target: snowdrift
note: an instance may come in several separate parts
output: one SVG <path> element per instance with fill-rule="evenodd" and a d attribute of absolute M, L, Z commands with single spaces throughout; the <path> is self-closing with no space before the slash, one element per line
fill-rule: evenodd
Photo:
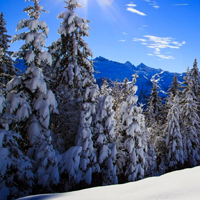
<path fill-rule="evenodd" d="M 22 198 L 20 199 L 26 200 L 24 199 L 39 200 L 47 199 L 50 200 L 63 200 L 67 199 L 68 200 L 195 200 L 200 199 L 200 167 L 194 167 L 196 168 L 182 170 L 173 172 L 163 175 L 159 177 L 154 177 L 148 178 L 135 182 L 128 183 L 120 185 L 108 186 L 94 188 L 71 192 L 61 194 L 41 195 L 34 196 Z"/>

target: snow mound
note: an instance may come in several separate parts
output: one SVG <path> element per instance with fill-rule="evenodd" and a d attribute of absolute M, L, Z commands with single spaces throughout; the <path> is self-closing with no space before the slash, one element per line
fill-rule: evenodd
<path fill-rule="evenodd" d="M 21 198 L 22 199 L 26 199 L 37 200 L 35 199 L 63 200 L 67 199 L 68 200 L 108 200 L 112 199 L 117 200 L 134 200 L 132 199 L 141 200 L 192 200 L 199 199 L 200 193 L 200 167 L 194 167 L 196 168 L 182 170 L 174 172 L 169 173 L 159 177 L 154 177 L 148 178 L 135 182 L 128 183 L 120 185 L 109 186 L 99 187 L 77 191 L 60 194 L 44 195 Z"/>

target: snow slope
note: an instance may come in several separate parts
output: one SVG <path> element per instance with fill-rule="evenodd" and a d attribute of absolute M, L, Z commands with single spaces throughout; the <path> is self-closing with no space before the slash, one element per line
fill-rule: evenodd
<path fill-rule="evenodd" d="M 144 179 L 136 182 L 128 183 L 120 185 L 108 186 L 94 188 L 88 189 L 62 194 L 44 195 L 22 198 L 20 199 L 26 200 L 24 199 L 31 200 L 40 200 L 44 199 L 53 200 L 66 200 L 64 199 L 71 200 L 196 200 L 200 199 L 200 166 L 195 168 L 182 170 L 166 174 L 159 177 L 153 177 Z"/>

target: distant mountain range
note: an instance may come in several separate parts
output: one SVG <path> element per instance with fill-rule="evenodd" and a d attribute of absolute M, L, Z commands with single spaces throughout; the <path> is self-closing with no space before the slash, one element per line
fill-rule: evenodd
<path fill-rule="evenodd" d="M 135 66 L 131 63 L 128 60 L 125 64 L 114 61 L 112 61 L 100 56 L 94 59 L 94 63 L 95 77 L 97 80 L 97 84 L 101 85 L 103 79 L 106 78 L 113 81 L 117 80 L 121 82 L 123 81 L 125 77 L 131 80 L 133 74 L 137 73 L 138 76 L 136 84 L 138 88 L 137 94 L 139 98 L 138 102 L 142 103 L 146 103 L 147 98 L 148 99 L 151 92 L 152 85 L 153 81 L 157 81 L 160 91 L 159 95 L 163 98 L 166 97 L 167 90 L 168 90 L 173 78 L 175 73 L 167 72 L 169 71 L 164 71 L 161 69 L 157 69 L 149 67 L 142 63 L 137 66 Z M 23 72 L 25 71 L 25 66 L 23 60 L 17 60 L 15 67 L 19 69 Z M 181 74 L 177 73 L 178 79 L 181 83 L 184 74 Z"/>
<path fill-rule="evenodd" d="M 98 72 L 94 74 L 96 79 L 97 79 L 97 83 L 101 83 L 102 81 L 105 77 L 109 80 L 117 80 L 121 82 L 123 81 L 125 77 L 131 80 L 133 74 L 137 73 L 138 76 L 136 84 L 138 87 L 137 96 L 138 94 L 139 99 L 138 101 L 142 103 L 146 103 L 147 98 L 148 99 L 151 92 L 152 85 L 153 81 L 157 81 L 160 91 L 159 95 L 163 98 L 167 96 L 166 95 L 168 89 L 172 82 L 172 80 L 175 74 L 167 71 L 163 71 L 162 69 L 157 69 L 149 67 L 142 63 L 137 66 L 135 66 L 128 61 L 125 64 L 109 60 L 105 58 L 101 57 L 98 57 L 94 59 L 94 70 Z M 177 73 L 178 79 L 181 83 L 184 74 L 181 74 Z"/>

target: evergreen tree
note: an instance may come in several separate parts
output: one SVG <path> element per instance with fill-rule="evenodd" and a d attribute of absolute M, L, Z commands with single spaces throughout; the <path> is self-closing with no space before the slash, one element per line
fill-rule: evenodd
<path fill-rule="evenodd" d="M 74 0 L 67 0 L 66 3 L 66 11 L 59 14 L 57 18 L 63 20 L 58 30 L 58 34 L 62 37 L 52 44 L 50 48 L 50 52 L 53 53 L 53 72 L 52 70 L 53 78 L 53 90 L 55 91 L 58 102 L 60 114 L 63 117 L 58 117 L 56 120 L 57 127 L 59 127 L 54 130 L 59 133 L 63 133 L 62 137 L 65 141 L 65 146 L 66 150 L 75 145 L 76 135 L 78 131 L 79 127 L 80 112 L 82 108 L 82 104 L 85 100 L 84 99 L 86 89 L 89 87 L 92 89 L 96 88 L 95 84 L 95 80 L 93 74 L 93 63 L 89 59 L 90 56 L 92 58 L 93 54 L 88 45 L 83 39 L 84 36 L 89 36 L 88 28 L 90 29 L 87 23 L 90 21 L 80 17 L 74 12 L 77 7 L 82 7 L 78 1 Z"/>
<path fill-rule="evenodd" d="M 198 98 L 199 94 L 199 86 L 200 88 L 199 83 L 199 78 L 200 78 L 199 74 L 199 70 L 197 66 L 197 61 L 195 58 L 194 62 L 193 67 L 191 70 L 191 75 L 193 87 L 193 91 L 195 96 L 196 96 L 198 102 L 199 100 Z"/>
<path fill-rule="evenodd" d="M 183 149 L 183 141 L 182 134 L 180 128 L 180 114 L 181 114 L 179 102 L 179 97 L 177 96 L 175 96 L 171 108 L 170 108 L 167 116 L 167 120 L 165 130 L 164 132 L 166 133 L 166 149 L 167 147 L 166 154 L 166 160 L 167 165 L 170 170 L 175 169 L 179 169 L 183 166 L 184 162 Z"/>
<path fill-rule="evenodd" d="M 108 82 L 106 78 L 103 80 L 103 84 L 101 85 L 101 89 L 100 93 L 102 96 L 106 95 L 110 95 L 112 91 L 111 87 L 110 87 Z"/>
<path fill-rule="evenodd" d="M 97 162 L 97 158 L 96 151 L 94 148 L 93 143 L 93 136 L 94 126 L 93 128 L 94 117 L 96 110 L 95 110 L 97 102 L 97 98 L 99 94 L 98 86 L 94 87 L 95 86 L 88 86 L 85 91 L 84 101 L 81 107 L 81 116 L 80 114 L 78 133 L 77 132 L 75 144 L 77 146 L 81 146 L 82 148 L 81 156 L 80 161 L 79 175 L 81 181 L 85 182 L 88 185 L 90 185 L 92 181 L 92 173 L 98 172 L 99 170 L 99 166 Z"/>
<path fill-rule="evenodd" d="M 121 140 L 118 140 L 119 144 L 117 144 L 118 158 L 117 162 L 118 166 L 118 173 L 125 177 L 125 181 L 132 181 L 137 180 L 143 178 L 145 173 L 146 155 L 145 151 L 147 146 L 146 140 L 144 140 L 145 137 L 143 129 L 144 129 L 144 121 L 143 117 L 141 113 L 141 109 L 136 105 L 138 98 L 135 94 L 137 90 L 137 86 L 135 84 L 135 80 L 133 77 L 133 80 L 129 87 L 131 92 L 127 95 L 126 100 L 122 104 L 120 118 L 121 122 L 121 126 L 119 135 Z"/>
<path fill-rule="evenodd" d="M 115 133 L 115 125 L 116 123 L 114 117 L 115 113 L 113 109 L 112 110 L 113 102 L 113 98 L 110 96 L 105 96 L 107 95 L 99 97 L 99 102 L 97 106 L 97 113 L 95 119 L 95 124 L 94 139 L 95 143 L 94 144 L 97 149 L 98 161 L 100 165 L 101 175 L 101 180 L 103 185 L 115 184 L 119 182 L 118 181 L 116 174 L 116 146 L 114 141 L 116 136 Z"/>
<path fill-rule="evenodd" d="M 67 0 L 65 8 L 68 9 L 64 12 L 59 14 L 57 18 L 63 20 L 57 32 L 61 35 L 61 38 L 51 46 L 50 51 L 54 53 L 54 61 L 53 70 L 57 75 L 54 80 L 56 84 L 54 89 L 58 100 L 60 113 L 61 117 L 57 119 L 58 124 L 56 130 L 54 131 L 62 133 L 62 137 L 65 141 L 65 149 L 67 150 L 74 146 L 81 146 L 82 150 L 80 154 L 80 165 L 77 171 L 75 181 L 76 183 L 83 182 L 87 184 L 91 184 L 93 172 L 98 171 L 97 161 L 92 139 L 94 115 L 95 113 L 95 107 L 99 93 L 98 87 L 95 83 L 95 80 L 93 74 L 93 62 L 88 59 L 93 56 L 91 51 L 87 43 L 83 39 L 84 36 L 89 36 L 88 30 L 89 28 L 88 24 L 89 20 L 84 19 L 78 16 L 75 12 L 75 8 L 82 7 L 77 0 Z"/>
<path fill-rule="evenodd" d="M 13 37 L 12 41 L 25 40 L 25 44 L 21 47 L 19 51 L 15 52 L 14 55 L 25 60 L 27 68 L 24 74 L 11 80 L 7 85 L 8 92 L 7 98 L 11 105 L 9 110 L 10 114 L 14 114 L 20 119 L 19 126 L 18 126 L 23 138 L 25 141 L 24 146 L 28 151 L 28 156 L 34 160 L 34 171 L 37 184 L 42 185 L 44 189 L 50 191 L 52 186 L 59 182 L 59 177 L 56 154 L 52 144 L 52 133 L 49 129 L 50 121 L 50 115 L 52 112 L 57 113 L 57 103 L 54 95 L 51 90 L 48 90 L 41 68 L 42 68 L 44 61 L 50 65 L 52 61 L 51 55 L 47 52 L 42 50 L 45 44 L 45 36 L 47 36 L 49 31 L 48 27 L 44 21 L 38 21 L 41 12 L 45 12 L 39 4 L 39 0 L 31 0 L 34 2 L 34 6 L 29 6 L 23 10 L 28 13 L 30 19 L 24 19 L 19 22 L 17 26 L 17 30 L 27 27 L 29 31 L 18 34 Z M 38 188 L 37 192 L 41 191 L 43 188 Z"/>
<path fill-rule="evenodd" d="M 34 176 L 32 171 L 32 167 L 31 160 L 26 156 L 23 153 L 20 149 L 18 142 L 22 139 L 19 133 L 14 132 L 14 130 L 10 129 L 11 124 L 17 122 L 17 118 L 15 116 L 5 113 L 5 107 L 8 106 L 4 97 L 1 93 L 0 96 L 0 151 L 0 196 L 2 200 L 9 198 L 15 198 L 25 196 L 32 192 L 32 187 Z M 12 127 L 15 128 L 17 127 Z"/>
<path fill-rule="evenodd" d="M 170 108 L 172 107 L 174 98 L 175 96 L 179 96 L 180 92 L 179 87 L 180 89 L 180 84 L 179 84 L 177 75 L 176 72 L 173 78 L 173 80 L 169 89 L 168 90 L 168 95 L 166 99 L 165 104 L 164 119 L 166 119 Z"/>
<path fill-rule="evenodd" d="M 122 83 L 118 82 L 118 80 L 114 81 L 112 81 L 112 86 L 113 84 L 112 91 L 111 96 L 112 96 L 114 100 L 113 103 L 113 108 L 116 113 L 117 117 L 120 109 L 120 106 L 123 100 L 123 96 L 121 95 L 122 87 Z"/>
<path fill-rule="evenodd" d="M 184 90 L 181 99 L 180 104 L 181 102 L 181 110 L 182 112 L 180 117 L 181 119 L 181 129 L 183 140 L 184 159 L 187 167 L 187 165 L 192 166 L 196 166 L 200 159 L 199 150 L 199 143 L 200 123 L 200 119 L 197 113 L 198 112 L 197 107 L 197 102 L 195 98 L 195 96 L 192 90 L 192 85 L 193 84 L 189 83 Z"/>
<path fill-rule="evenodd" d="M 5 88 L 6 83 L 13 78 L 11 77 L 15 75 L 17 74 L 16 68 L 15 70 L 14 66 L 14 62 L 11 57 L 12 52 L 7 49 L 11 46 L 9 46 L 11 36 L 7 34 L 6 23 L 5 21 L 3 12 L 1 12 L 0 17 L 0 47 L 1 51 L 0 58 L 0 83 L 4 85 L 0 86 Z"/>
<path fill-rule="evenodd" d="M 163 108 L 162 101 L 160 97 L 159 98 L 159 93 L 157 83 L 158 82 L 154 81 L 149 100 L 148 99 L 148 104 L 149 104 L 147 108 L 146 113 L 147 124 L 150 125 L 151 125 L 151 122 L 154 121 L 158 123 L 159 124 L 161 120 L 162 122 Z"/>
<path fill-rule="evenodd" d="M 191 73 L 189 67 L 187 67 L 186 75 L 183 77 L 183 82 L 181 84 L 181 96 L 185 96 L 187 91 L 188 91 L 189 88 L 188 88 L 190 84 L 190 87 L 192 87 Z"/>
<path fill-rule="evenodd" d="M 178 80 L 177 73 L 174 74 L 176 75 L 174 75 L 172 83 L 168 91 L 173 94 L 173 98 L 174 97 L 179 94 L 179 89 L 180 85 Z"/>

